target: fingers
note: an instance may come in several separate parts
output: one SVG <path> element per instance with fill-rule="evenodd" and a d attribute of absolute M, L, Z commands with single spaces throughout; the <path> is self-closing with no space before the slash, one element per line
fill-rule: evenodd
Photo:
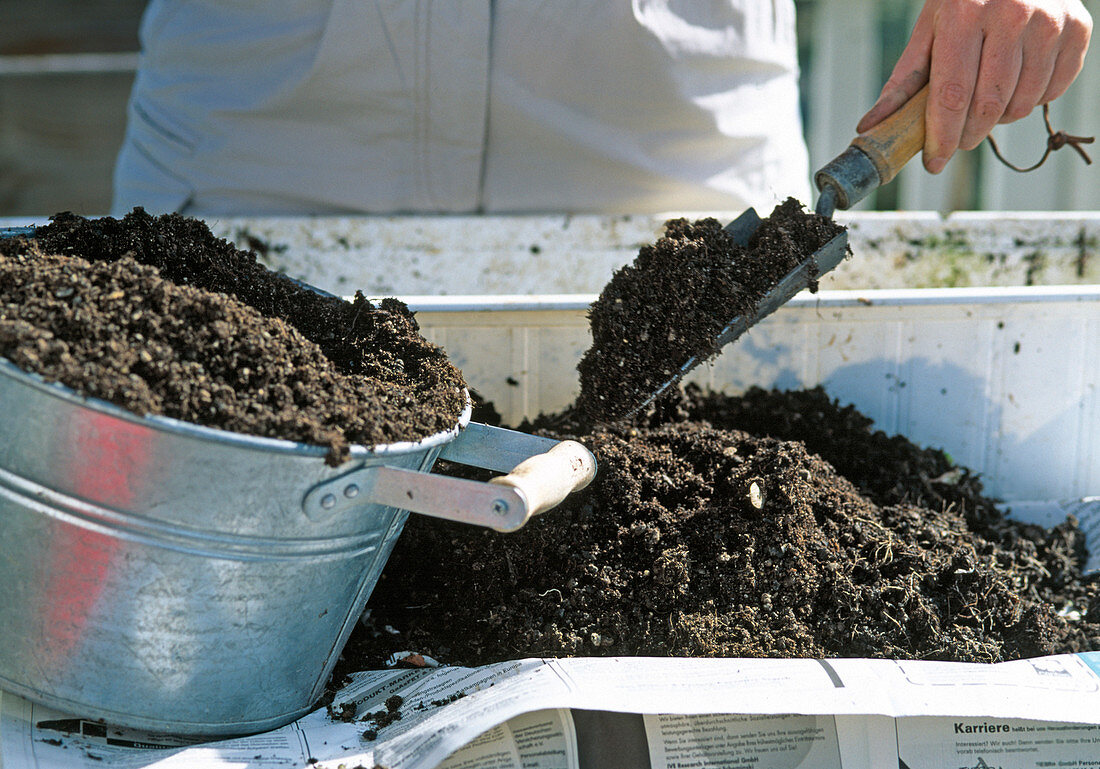
<path fill-rule="evenodd" d="M 957 143 L 958 149 L 971 150 L 978 146 L 1001 119 L 1010 103 L 1019 96 L 1024 51 L 1017 42 L 1027 19 L 1019 19 L 1017 14 L 1017 19 L 1005 19 L 995 32 L 987 32 L 981 44 L 980 61 L 977 67 L 977 78 Z M 1040 95 L 1033 92 L 1032 97 Z"/>
<path fill-rule="evenodd" d="M 958 146 L 968 117 L 982 57 L 983 39 L 981 32 L 980 8 L 975 2 L 947 3 L 937 15 L 936 29 L 932 47 L 929 80 L 929 95 L 925 118 L 925 140 L 923 156 L 924 165 L 930 173 L 939 173 Z"/>
<path fill-rule="evenodd" d="M 1032 58 L 1024 63 L 1015 90 L 998 123 L 1009 123 L 1026 117 L 1042 99 L 1048 89 L 1055 67 L 1056 55 L 1047 55 L 1040 62 Z"/>
<path fill-rule="evenodd" d="M 925 117 L 924 166 L 932 173 L 939 173 L 956 150 L 976 148 L 997 123 L 1013 122 L 1029 114 L 1035 106 L 1049 102 L 1064 93 L 1080 71 L 1092 32 L 1092 20 L 1080 0 L 926 0 L 909 42 L 877 102 L 856 126 L 859 132 L 867 131 L 906 102 L 925 82 L 929 82 L 929 99 Z"/>
<path fill-rule="evenodd" d="M 1062 95 L 1081 71 L 1090 40 L 1093 27 L 1092 19 L 1082 7 L 1083 15 L 1069 20 L 1062 34 L 1064 42 L 1059 51 L 1053 72 L 1044 95 L 1039 99 L 1038 104 L 1046 104 Z"/>

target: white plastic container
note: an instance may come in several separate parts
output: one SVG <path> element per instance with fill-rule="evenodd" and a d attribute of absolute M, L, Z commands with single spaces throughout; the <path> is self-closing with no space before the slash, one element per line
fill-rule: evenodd
<path fill-rule="evenodd" d="M 848 226 L 853 255 L 821 280 L 823 292 L 800 295 L 728 348 L 716 362 L 691 378 L 734 394 L 753 386 L 795 388 L 823 385 L 830 396 L 855 405 L 887 433 L 902 434 L 922 445 L 944 449 L 959 463 L 982 473 L 987 492 L 1010 503 L 1015 514 L 1042 522 L 1060 520 L 1069 507 L 1100 493 L 1100 212 L 930 212 L 841 212 L 837 218 Z M 445 347 L 477 392 L 492 400 L 507 422 L 568 405 L 577 392 L 576 364 L 589 344 L 586 308 L 616 269 L 630 262 L 643 244 L 654 242 L 668 216 L 429 216 L 224 218 L 209 222 L 214 233 L 257 251 L 268 265 L 333 293 L 401 297 L 411 304 L 428 336 Z M 40 219 L 0 219 L 0 227 L 42 223 Z M 713 212 L 726 222 L 736 214 Z"/>
<path fill-rule="evenodd" d="M 886 433 L 904 435 L 920 445 L 943 449 L 958 463 L 981 473 L 987 494 L 1007 502 L 1016 516 L 1047 525 L 1064 519 L 1066 512 L 1100 511 L 1100 286 L 832 291 L 800 295 L 727 348 L 712 364 L 699 367 L 688 380 L 735 395 L 751 387 L 795 389 L 822 385 L 831 397 L 854 405 Z M 405 297 L 428 338 L 445 347 L 473 389 L 492 402 L 509 425 L 526 416 L 556 411 L 570 403 L 578 391 L 576 364 L 590 343 L 586 310 L 594 295 L 555 296 Z M 1093 522 L 1081 514 L 1087 533 Z"/>

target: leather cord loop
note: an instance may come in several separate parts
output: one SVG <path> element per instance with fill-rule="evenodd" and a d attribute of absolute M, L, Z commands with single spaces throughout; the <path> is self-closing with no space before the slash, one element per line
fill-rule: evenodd
<path fill-rule="evenodd" d="M 1041 159 L 1031 166 L 1024 168 L 1015 165 L 1004 158 L 991 134 L 987 138 L 995 156 L 1005 165 L 1018 172 L 1028 172 L 1034 170 L 1043 165 L 1051 153 L 1068 145 L 1074 149 L 1088 165 L 1092 163 L 1091 159 L 1081 145 L 1093 143 L 1096 138 L 1071 135 L 1063 131 L 1054 131 L 1051 125 L 1049 117 L 1049 105 L 1043 104 L 1043 116 L 1048 135 L 1046 149 Z"/>

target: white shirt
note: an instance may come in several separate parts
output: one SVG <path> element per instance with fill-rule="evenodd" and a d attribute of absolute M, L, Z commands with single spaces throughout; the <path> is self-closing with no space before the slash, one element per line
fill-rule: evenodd
<path fill-rule="evenodd" d="M 151 0 L 141 24 L 142 56 L 130 103 L 127 133 L 116 165 L 114 211 L 118 215 L 140 205 L 152 212 L 177 211 L 199 216 L 436 212 L 471 213 L 635 213 L 766 208 L 791 195 L 810 202 L 808 163 L 799 113 L 793 0 L 292 0 Z"/>

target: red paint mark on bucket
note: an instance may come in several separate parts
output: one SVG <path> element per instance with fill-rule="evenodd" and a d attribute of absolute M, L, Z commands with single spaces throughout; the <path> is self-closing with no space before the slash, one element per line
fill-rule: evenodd
<path fill-rule="evenodd" d="M 70 664 L 79 665 L 79 644 L 93 620 L 96 607 L 111 576 L 112 568 L 124 544 L 112 533 L 72 524 L 57 527 L 49 549 L 43 607 L 48 644 L 45 663 L 52 666 L 60 673 Z M 79 422 L 72 424 L 69 433 L 69 448 L 61 459 L 74 496 L 97 506 L 131 512 L 137 489 L 146 481 L 145 472 L 149 464 L 149 428 L 90 410 L 82 414 Z"/>

